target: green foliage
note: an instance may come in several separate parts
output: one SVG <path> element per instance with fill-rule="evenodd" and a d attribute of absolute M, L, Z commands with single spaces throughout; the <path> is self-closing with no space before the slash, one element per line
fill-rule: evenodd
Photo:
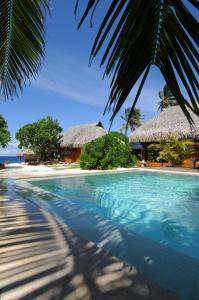
<path fill-rule="evenodd" d="M 111 91 L 107 109 L 113 108 L 112 120 L 126 100 L 132 89 L 138 87 L 133 103 L 132 111 L 136 104 L 149 73 L 151 66 L 156 66 L 160 71 L 176 99 L 189 120 L 192 120 L 185 104 L 186 104 L 199 116 L 198 93 L 198 62 L 198 23 L 192 12 L 192 5 L 198 10 L 198 0 L 183 1 L 141 0 L 130 1 L 126 0 L 105 1 L 104 17 L 100 17 L 101 23 L 91 53 L 91 62 L 101 50 L 104 49 L 101 65 L 106 64 L 105 75 L 112 76 L 111 85 Z M 44 55 L 45 37 L 46 31 L 45 20 L 51 1 L 47 0 L 0 0 L 0 96 L 7 98 L 12 97 L 24 88 L 40 69 L 42 59 Z M 79 24 L 78 29 L 90 12 L 92 21 L 93 14 L 101 0 L 87 0 L 87 5 Z M 190 104 L 182 95 L 179 83 L 184 87 L 190 99 Z M 74 10 L 77 11 L 79 0 Z"/>
<path fill-rule="evenodd" d="M 173 95 L 170 90 L 167 84 L 166 83 L 162 91 L 159 92 L 159 96 L 160 100 L 158 104 L 159 104 L 158 110 L 162 111 L 166 108 L 171 106 L 175 106 L 179 104 L 178 103 Z"/>
<path fill-rule="evenodd" d="M 198 22 L 192 11 L 192 4 L 197 9 L 199 8 L 197 0 L 180 1 L 144 0 L 137 0 L 131 1 L 126 0 L 110 1 L 105 1 L 106 4 L 101 22 L 91 51 L 90 62 L 102 51 L 102 57 L 100 66 L 105 65 L 104 75 L 111 76 L 111 90 L 107 108 L 108 111 L 113 108 L 112 121 L 115 116 L 126 100 L 133 88 L 135 89 L 135 95 L 133 102 L 132 110 L 133 110 L 140 96 L 142 90 L 152 65 L 154 65 L 159 69 L 175 98 L 189 120 L 191 121 L 191 117 L 185 104 L 189 107 L 199 116 L 198 83 L 198 63 L 198 51 L 197 47 L 198 43 Z M 96 8 L 103 0 L 87 0 L 87 4 L 79 24 L 80 27 L 89 14 L 91 15 L 91 23 Z M 190 101 L 189 103 L 182 94 L 180 86 L 184 87 L 189 97 Z M 77 0 L 76 12 L 77 9 L 79 0 Z"/>
<path fill-rule="evenodd" d="M 111 132 L 101 137 L 96 139 L 85 145 L 83 152 L 80 159 L 80 167 L 83 169 L 113 169 L 119 167 L 131 167 L 135 165 L 137 161 L 136 156 L 132 154 L 132 148 L 129 142 L 127 137 L 122 134 L 118 132 Z"/>
<path fill-rule="evenodd" d="M 148 149 L 148 160 L 154 162 L 156 162 L 158 159 L 159 154 L 159 150 L 155 149 Z"/>
<path fill-rule="evenodd" d="M 41 65 L 41 61 L 44 55 L 45 35 L 45 17 L 46 13 L 49 9 L 48 4 L 49 0 L 36 0 L 32 1 L 20 0 L 1 0 L 0 3 L 0 82 L 1 80 L 0 89 L 0 96 L 7 98 L 15 96 L 17 92 L 22 90 L 34 75 L 36 75 L 40 69 Z"/>
<path fill-rule="evenodd" d="M 125 115 L 120 117 L 125 121 L 120 130 L 121 132 L 125 131 L 125 135 L 127 135 L 127 132 L 129 128 L 130 128 L 132 132 L 138 127 L 141 125 L 141 114 L 140 109 L 136 108 L 134 110 L 131 116 L 130 114 L 132 108 L 126 108 L 125 111 Z"/>
<path fill-rule="evenodd" d="M 19 142 L 19 144 L 18 146 L 20 149 L 25 148 L 29 148 L 31 149 L 33 147 L 35 135 L 37 130 L 37 123 L 31 123 L 33 124 L 29 124 L 25 125 L 21 128 L 19 130 L 16 134 L 16 138 Z"/>
<path fill-rule="evenodd" d="M 54 154 L 58 151 L 60 142 L 62 129 L 59 125 L 58 121 L 54 120 L 50 117 L 46 117 L 34 123 L 23 126 L 16 134 L 16 139 L 19 140 L 19 148 L 29 148 L 34 151 L 35 155 L 37 156 L 39 160 L 44 161 L 54 157 Z"/>
<path fill-rule="evenodd" d="M 4 147 L 3 148 L 7 146 L 8 142 L 11 140 L 10 131 L 9 133 L 7 123 L 4 118 L 0 115 L 0 146 Z"/>
<path fill-rule="evenodd" d="M 169 137 L 165 140 L 161 140 L 159 144 L 151 144 L 148 148 L 148 149 L 159 150 L 159 155 L 157 159 L 160 161 L 166 161 L 172 164 L 173 165 L 181 165 L 184 160 L 189 157 L 194 153 L 194 144 L 192 141 L 188 140 L 178 140 L 176 137 L 172 136 L 167 136 Z"/>

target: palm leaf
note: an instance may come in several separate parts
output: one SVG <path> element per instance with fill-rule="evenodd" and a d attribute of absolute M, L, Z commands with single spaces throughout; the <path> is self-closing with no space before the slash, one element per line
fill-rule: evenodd
<path fill-rule="evenodd" d="M 108 5 L 105 16 L 101 23 L 92 48 L 90 58 L 90 63 L 98 55 L 103 45 L 106 45 L 101 62 L 101 66 L 106 62 L 105 71 L 105 76 L 112 76 L 110 96 L 105 111 L 112 109 L 112 113 L 111 122 L 118 112 L 136 83 L 140 82 L 139 86 L 132 104 L 131 114 L 132 114 L 140 95 L 151 66 L 153 65 L 159 68 L 170 90 L 190 122 L 193 122 L 186 106 L 199 116 L 199 99 L 198 92 L 199 84 L 197 75 L 199 71 L 198 64 L 199 57 L 198 53 L 199 31 L 198 23 L 186 5 L 180 0 L 112 0 Z M 90 13 L 93 19 L 93 12 L 100 1 L 98 0 L 89 0 L 87 6 L 78 26 L 78 29 Z M 190 101 L 186 100 L 181 91 L 180 84 L 184 87 L 189 97 Z M 188 0 L 195 8 L 199 9 L 197 0 Z"/>
<path fill-rule="evenodd" d="M 35 75 L 39 71 L 44 53 L 45 35 L 45 28 L 44 19 L 45 15 L 48 10 L 48 0 L 36 0 L 32 1 L 24 0 L 1 0 L 0 3 L 0 94 L 1 98 L 6 98 L 13 97 L 18 91 L 23 89 L 27 82 L 29 82 L 31 77 Z"/>

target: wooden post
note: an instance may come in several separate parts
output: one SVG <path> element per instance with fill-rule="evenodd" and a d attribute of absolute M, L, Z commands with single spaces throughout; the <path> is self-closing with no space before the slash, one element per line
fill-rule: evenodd
<path fill-rule="evenodd" d="M 141 154 L 143 159 L 146 161 L 148 160 L 148 153 L 147 144 L 145 143 L 143 143 L 141 144 L 143 148 L 142 149 Z"/>

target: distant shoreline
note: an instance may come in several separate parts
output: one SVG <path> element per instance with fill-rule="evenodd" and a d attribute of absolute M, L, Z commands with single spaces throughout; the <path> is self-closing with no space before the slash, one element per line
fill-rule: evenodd
<path fill-rule="evenodd" d="M 7 161 L 7 162 L 14 163 L 19 163 L 20 161 L 20 157 L 16 156 L 0 156 L 0 163 L 3 163 Z"/>

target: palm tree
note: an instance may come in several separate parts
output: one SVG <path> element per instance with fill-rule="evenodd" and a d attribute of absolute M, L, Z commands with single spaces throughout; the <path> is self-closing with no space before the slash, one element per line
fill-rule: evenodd
<path fill-rule="evenodd" d="M 141 125 L 141 114 L 140 109 L 136 108 L 134 110 L 132 115 L 130 116 L 131 109 L 130 107 L 125 109 L 125 113 L 124 116 L 121 116 L 122 120 L 124 120 L 125 121 L 120 130 L 122 133 L 124 130 L 125 134 L 126 136 L 129 128 L 130 128 L 132 132 L 138 127 Z"/>
<path fill-rule="evenodd" d="M 158 110 L 162 111 L 166 108 L 170 106 L 174 106 L 178 105 L 178 103 L 173 95 L 170 90 L 167 84 L 166 83 L 162 91 L 159 92 L 159 96 L 160 100 L 158 104 L 159 104 Z"/>
<path fill-rule="evenodd" d="M 32 1 L 16 0 L 1 0 L 0 3 L 0 98 L 11 98 L 24 88 L 31 78 L 35 76 L 38 72 L 40 70 L 42 58 L 44 57 L 45 38 L 45 18 L 46 14 L 49 10 L 48 0 L 36 0 Z"/>
<path fill-rule="evenodd" d="M 188 107 L 199 116 L 198 80 L 197 76 L 198 68 L 198 53 L 197 49 L 198 41 L 198 22 L 191 12 L 190 6 L 199 9 L 198 0 L 186 0 L 189 5 L 185 5 L 181 0 L 114 0 L 106 2 L 107 8 L 94 42 L 90 58 L 91 63 L 105 44 L 105 51 L 102 57 L 101 65 L 106 64 L 105 75 L 112 76 L 110 97 L 105 110 L 113 109 L 111 121 L 118 112 L 133 88 L 139 83 L 130 114 L 131 115 L 134 110 L 147 77 L 152 66 L 158 67 L 171 91 L 187 117 L 191 122 L 191 117 L 186 107 Z M 45 37 L 45 18 L 49 11 L 50 0 L 36 0 L 32 1 L 16 0 L 0 0 L 0 96 L 6 98 L 12 97 L 18 93 L 40 69 L 42 59 L 44 55 Z M 89 13 L 91 13 L 91 26 L 92 18 L 97 6 L 101 0 L 87 0 L 87 6 L 79 23 L 78 28 L 80 27 Z M 183 97 L 179 85 L 179 81 L 187 92 L 190 102 Z M 77 12 L 79 0 L 77 0 L 75 10 Z"/>
<path fill-rule="evenodd" d="M 187 108 L 188 107 L 199 116 L 199 103 L 198 90 L 199 84 L 197 75 L 198 71 L 198 53 L 197 49 L 198 41 L 198 23 L 191 11 L 189 7 L 199 9 L 199 5 L 197 0 L 187 0 L 187 6 L 180 0 L 114 0 L 110 1 L 106 1 L 107 5 L 105 15 L 101 23 L 92 48 L 90 56 L 90 64 L 101 49 L 105 47 L 101 62 L 101 66 L 106 64 L 104 74 L 107 76 L 112 76 L 110 97 L 105 110 L 113 110 L 111 122 L 127 98 L 132 89 L 139 83 L 130 114 L 133 112 L 150 70 L 153 65 L 159 69 L 176 100 L 191 123 L 192 120 Z M 91 12 L 91 26 L 93 16 L 97 6 L 101 0 L 88 0 L 86 8 L 79 23 L 78 29 Z M 190 102 L 185 99 L 182 94 L 179 85 L 179 81 L 187 92 L 190 98 Z M 77 12 L 79 0 L 77 0 L 76 10 Z"/>

